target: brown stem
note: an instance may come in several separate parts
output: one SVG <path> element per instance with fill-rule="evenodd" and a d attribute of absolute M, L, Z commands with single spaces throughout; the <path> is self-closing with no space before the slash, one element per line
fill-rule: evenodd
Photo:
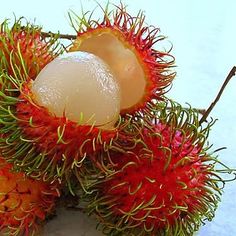
<path fill-rule="evenodd" d="M 203 115 L 207 112 L 206 111 L 205 109 L 193 108 L 196 110 L 198 110 L 196 111 Z"/>
<path fill-rule="evenodd" d="M 41 36 L 45 38 L 50 37 L 57 37 L 61 39 L 75 40 L 77 36 L 75 35 L 65 34 L 53 33 L 49 31 L 50 32 L 41 32 Z"/>
<path fill-rule="evenodd" d="M 236 66 L 234 66 L 229 73 L 224 82 L 222 86 L 215 99 L 211 104 L 203 115 L 199 122 L 201 124 L 205 121 L 206 121 L 207 118 L 214 107 L 219 100 L 224 90 L 228 83 L 231 79 L 233 77 L 236 75 Z"/>

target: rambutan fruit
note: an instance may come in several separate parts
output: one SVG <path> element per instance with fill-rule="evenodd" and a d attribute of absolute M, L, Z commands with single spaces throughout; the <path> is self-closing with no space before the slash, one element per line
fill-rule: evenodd
<path fill-rule="evenodd" d="M 74 170 L 80 169 L 84 159 L 92 153 L 100 149 L 104 149 L 117 135 L 116 122 L 119 122 L 120 91 L 112 73 L 109 68 L 101 59 L 94 55 L 84 52 L 71 52 L 59 56 L 43 68 L 35 79 L 30 81 L 28 78 L 13 78 L 8 75 L 5 77 L 15 85 L 14 91 L 2 92 L 0 102 L 0 132 L 3 136 L 0 142 L 0 147 L 2 155 L 7 161 L 13 162 L 16 169 L 23 170 L 32 177 L 38 178 L 42 177 L 47 180 L 57 179 L 70 181 L 70 177 Z"/>
<path fill-rule="evenodd" d="M 107 64 L 106 64 L 98 57 L 92 54 L 84 52 L 70 52 L 72 53 L 67 53 L 57 58 L 51 63 L 40 73 L 32 84 L 32 92 L 34 96 L 34 100 L 40 105 L 48 108 L 50 112 L 61 118 L 64 114 L 70 121 L 80 122 L 82 125 L 85 120 L 87 125 L 93 125 L 105 128 L 113 128 L 118 119 L 120 110 L 120 90 L 115 78 Z"/>
<path fill-rule="evenodd" d="M 39 227 L 46 218 L 46 217 L 54 212 L 55 202 L 59 195 L 59 190 L 56 188 L 58 187 L 56 183 L 48 183 L 29 178 L 22 172 L 14 172 L 12 169 L 12 164 L 7 163 L 1 156 L 0 159 L 0 231 L 8 235 L 25 235 L 23 236 L 32 235 L 38 231 Z"/>
<path fill-rule="evenodd" d="M 73 21 L 71 14 L 70 16 L 73 26 L 77 33 L 77 38 L 69 49 L 69 51 L 84 51 L 92 53 L 98 56 L 106 62 L 112 69 L 121 88 L 121 114 L 130 113 L 147 108 L 145 105 L 153 99 L 160 99 L 165 92 L 167 87 L 171 84 L 175 74 L 171 69 L 174 63 L 174 58 L 166 51 L 153 48 L 165 38 L 159 34 L 159 29 L 151 26 L 145 26 L 145 15 L 141 12 L 135 17 L 131 16 L 126 12 L 126 8 L 121 4 L 121 6 L 116 6 L 114 11 L 109 11 L 107 7 L 101 11 L 104 15 L 103 20 L 97 22 L 93 17 L 93 13 L 84 13 L 82 17 L 76 16 Z"/>
<path fill-rule="evenodd" d="M 23 20 L 21 17 L 18 21 L 17 19 L 11 28 L 7 20 L 3 22 L 0 26 L 0 71 L 6 71 L 9 75 L 16 76 L 14 73 L 17 73 L 17 75 L 27 74 L 31 79 L 34 79 L 42 68 L 56 57 L 61 51 L 58 43 L 56 38 L 52 37 L 47 40 L 42 36 L 41 31 L 41 27 L 33 25 L 29 23 L 23 24 Z M 17 72 L 13 67 L 18 66 Z M 24 63 L 22 63 L 22 58 L 23 60 Z"/>
<path fill-rule="evenodd" d="M 209 147 L 206 142 L 212 122 L 204 127 L 199 124 L 198 114 L 190 109 L 183 109 L 179 104 L 171 103 L 152 111 L 152 114 L 143 114 L 139 121 L 136 117 L 131 125 L 123 133 L 118 140 L 113 143 L 114 147 L 108 156 L 113 164 L 113 170 L 92 179 L 89 175 L 84 178 L 87 192 L 84 196 L 89 214 L 96 214 L 100 227 L 106 235 L 161 236 L 188 236 L 197 231 L 204 221 L 213 219 L 220 197 L 224 180 L 220 177 L 219 172 L 231 173 L 229 169 L 217 171 L 217 159 L 212 157 L 212 153 L 208 153 Z M 133 147 L 129 143 L 133 134 Z M 102 156 L 100 162 L 104 162 L 104 156 Z"/>

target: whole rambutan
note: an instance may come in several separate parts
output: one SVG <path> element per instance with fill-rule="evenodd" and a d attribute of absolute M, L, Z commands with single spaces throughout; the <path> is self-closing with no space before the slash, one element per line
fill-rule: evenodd
<path fill-rule="evenodd" d="M 97 216 L 100 227 L 106 235 L 136 235 L 145 236 L 149 235 L 172 236 L 189 236 L 199 229 L 205 220 L 211 220 L 217 207 L 224 183 L 217 171 L 217 159 L 207 152 L 209 148 L 206 141 L 212 122 L 205 127 L 199 126 L 198 113 L 184 108 L 172 102 L 170 107 L 164 106 L 153 109 L 151 113 L 136 117 L 131 125 L 120 134 L 120 138 L 113 143 L 115 145 L 109 155 L 110 162 L 113 166 L 113 170 L 97 177 L 85 176 L 86 193 L 83 198 L 88 202 L 87 209 L 89 213 Z M 104 154 L 96 159 L 104 163 Z M 229 173 L 229 169 L 224 170 Z M 133 135 L 133 143 L 131 138 Z"/>
<path fill-rule="evenodd" d="M 164 37 L 159 34 L 159 29 L 152 26 L 146 26 L 144 13 L 140 12 L 137 16 L 132 16 L 128 14 L 125 7 L 121 4 L 120 6 L 115 6 L 115 11 L 109 11 L 108 6 L 104 9 L 102 9 L 103 19 L 100 21 L 93 18 L 93 13 L 86 12 L 80 17 L 75 15 L 75 19 L 70 15 L 73 26 L 77 33 L 77 38 L 69 49 L 69 51 L 84 51 L 92 53 L 98 56 L 106 62 L 112 69 L 121 88 L 121 114 L 132 113 L 136 111 L 146 109 L 146 104 L 153 99 L 160 99 L 162 95 L 166 92 L 166 88 L 170 85 L 175 75 L 171 68 L 174 63 L 174 59 L 167 51 L 155 49 L 155 46 L 159 46 Z"/>
<path fill-rule="evenodd" d="M 7 20 L 0 24 L 0 30 L 0 71 L 4 71 L 13 76 L 21 76 L 26 74 L 32 79 L 34 79 L 42 68 L 56 57 L 61 52 L 61 48 L 60 48 L 56 38 L 54 37 L 47 38 L 47 40 L 42 36 L 41 31 L 41 27 L 33 25 L 29 23 L 23 24 L 23 20 L 21 17 L 18 21 L 17 19 L 11 28 L 9 24 Z M 16 70 L 12 67 L 16 67 L 16 65 L 18 69 Z"/>
<path fill-rule="evenodd" d="M 59 190 L 56 188 L 58 187 L 56 183 L 48 183 L 29 178 L 22 172 L 14 172 L 12 169 L 13 165 L 8 163 L 0 156 L 0 232 L 4 232 L 8 235 L 33 235 L 37 231 L 39 226 L 45 219 L 49 215 L 53 213 L 56 199 L 59 197 Z"/>

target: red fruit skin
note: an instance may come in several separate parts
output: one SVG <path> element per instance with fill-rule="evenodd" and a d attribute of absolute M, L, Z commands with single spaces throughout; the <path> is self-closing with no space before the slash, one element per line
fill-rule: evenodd
<path fill-rule="evenodd" d="M 33 232 L 37 231 L 39 225 L 44 221 L 46 216 L 53 212 L 55 206 L 55 202 L 59 195 L 58 184 L 52 182 L 51 184 L 37 180 L 29 178 L 22 172 L 12 172 L 12 164 L 8 163 L 0 156 L 0 193 L 1 191 L 0 200 L 0 231 L 6 232 L 10 235 L 29 235 Z"/>
<path fill-rule="evenodd" d="M 103 9 L 104 16 L 102 22 L 92 20 L 92 14 L 87 21 L 84 14 L 83 22 L 80 21 L 79 29 L 76 29 L 78 37 L 73 43 L 72 47 L 68 50 L 73 51 L 78 51 L 82 40 L 90 37 L 88 36 L 98 35 L 104 32 L 109 33 L 117 38 L 124 46 L 126 48 L 130 50 L 136 55 L 137 59 L 142 67 L 145 75 L 146 82 L 146 86 L 144 94 L 141 100 L 135 105 L 129 108 L 121 110 L 121 114 L 125 115 L 127 113 L 131 114 L 138 111 L 147 109 L 147 103 L 151 102 L 154 99 L 163 100 L 162 95 L 166 93 L 166 88 L 170 86 L 176 74 L 176 73 L 170 70 L 173 67 L 175 59 L 169 52 L 157 50 L 155 48 L 160 41 L 164 40 L 164 37 L 160 33 L 160 29 L 152 26 L 147 26 L 145 23 L 145 17 L 142 12 L 134 17 L 127 13 L 124 5 L 116 6 L 115 11 L 109 12 Z M 95 53 L 92 50 L 91 53 Z"/>
<path fill-rule="evenodd" d="M 106 179 L 101 187 L 101 197 L 105 196 L 105 202 L 111 201 L 111 205 L 109 209 L 114 219 L 123 219 L 129 227 L 136 226 L 146 230 L 151 229 L 152 235 L 159 230 L 174 226 L 175 224 L 187 215 L 194 214 L 200 209 L 207 210 L 205 205 L 201 201 L 207 194 L 205 188 L 206 182 L 209 178 L 209 166 L 204 163 L 204 158 L 201 145 L 193 143 L 193 137 L 178 130 L 173 129 L 164 124 L 158 124 L 153 129 L 156 135 L 145 127 L 142 131 L 143 140 L 146 144 L 146 148 L 138 144 L 131 152 L 127 152 L 123 154 L 113 153 L 111 156 L 113 162 L 116 166 L 117 173 L 111 176 L 106 182 Z M 101 217 L 103 216 L 98 212 Z"/>
<path fill-rule="evenodd" d="M 1 57 L 5 56 L 4 57 L 5 68 L 10 76 L 15 76 L 16 69 L 14 68 L 18 67 L 19 71 L 16 73 L 25 74 L 24 67 L 27 71 L 27 76 L 31 78 L 31 79 L 35 79 L 39 71 L 47 64 L 55 58 L 57 54 L 52 52 L 50 49 L 51 45 L 44 40 L 41 36 L 41 29 L 35 29 L 21 29 L 16 27 L 11 30 L 7 33 L 0 30 L 0 43 Z M 23 65 L 20 57 L 20 53 L 24 61 L 24 65 Z"/>
<path fill-rule="evenodd" d="M 41 164 L 46 167 L 52 160 L 52 164 L 69 171 L 75 166 L 80 167 L 85 157 L 103 148 L 105 144 L 110 142 L 117 134 L 117 130 L 103 130 L 98 127 L 87 125 L 80 125 L 67 119 L 66 117 L 57 117 L 50 113 L 46 108 L 39 106 L 33 102 L 33 96 L 27 84 L 22 91 L 19 101 L 16 105 L 16 116 L 18 121 L 18 125 L 21 131 L 23 139 L 32 140 L 33 145 L 38 153 L 46 154 L 45 162 Z M 44 169 L 41 165 L 40 169 Z"/>

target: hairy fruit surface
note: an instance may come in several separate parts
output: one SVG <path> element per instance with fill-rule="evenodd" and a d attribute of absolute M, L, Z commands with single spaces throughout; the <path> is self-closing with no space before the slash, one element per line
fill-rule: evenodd
<path fill-rule="evenodd" d="M 2 70 L 0 80 L 1 84 L 0 99 L 0 134 L 1 138 L 0 143 L 0 151 L 3 157 L 8 161 L 12 163 L 17 170 L 22 170 L 32 177 L 41 178 L 53 180 L 58 178 L 69 181 L 73 170 L 81 168 L 83 160 L 91 153 L 103 148 L 116 136 L 117 132 L 115 125 L 110 130 L 104 130 L 92 123 L 85 124 L 82 118 L 81 121 L 70 120 L 64 113 L 60 116 L 56 116 L 45 107 L 38 104 L 32 91 L 32 84 L 39 72 L 43 69 L 42 67 L 52 59 L 43 61 L 44 53 L 40 44 L 33 42 L 32 43 L 36 51 L 39 50 L 39 53 L 43 53 L 43 57 L 40 60 L 40 55 L 29 58 L 23 55 L 21 51 L 12 51 L 10 61 L 6 54 L 2 54 L 3 58 L 11 67 L 11 73 L 6 69 Z M 34 76 L 29 73 L 31 64 L 36 66 L 39 70 L 34 70 Z M 31 50 L 31 44 L 26 44 L 24 49 L 27 55 Z M 19 63 L 14 62 L 14 58 L 20 58 Z M 49 42 L 57 44 L 52 38 Z M 27 35 L 26 39 L 31 39 L 31 35 Z M 118 119 L 119 111 L 114 116 Z M 43 49 L 48 50 L 47 43 Z M 64 80 L 68 79 L 65 76 Z M 40 38 L 40 31 L 38 33 Z M 33 51 L 34 56 L 36 52 Z"/>
<path fill-rule="evenodd" d="M 78 36 L 69 49 L 71 51 L 86 51 L 95 54 L 104 60 L 112 69 L 121 88 L 121 113 L 123 114 L 127 112 L 132 113 L 139 110 L 145 109 L 146 104 L 153 99 L 160 99 L 165 92 L 167 87 L 171 84 L 175 74 L 170 68 L 173 66 L 174 59 L 167 51 L 154 49 L 156 45 L 165 38 L 159 34 L 159 29 L 144 24 L 145 16 L 141 13 L 134 17 L 127 13 L 125 7 L 122 5 L 115 7 L 115 11 L 110 12 L 107 8 L 103 10 L 103 20 L 97 21 L 93 19 L 93 14 L 84 14 L 82 17 L 76 16 L 73 24 Z"/>
<path fill-rule="evenodd" d="M 13 76 L 26 74 L 32 79 L 34 79 L 38 73 L 43 67 L 57 56 L 60 51 L 56 42 L 56 39 L 52 38 L 47 41 L 41 34 L 41 28 L 37 26 L 27 23 L 25 26 L 23 23 L 23 19 L 18 19 L 11 28 L 8 22 L 4 21 L 1 25 L 0 30 L 0 59 L 1 57 L 0 70 L 5 70 L 8 74 Z M 12 67 L 18 67 L 17 71 Z M 24 61 L 22 64 L 22 60 Z"/>
<path fill-rule="evenodd" d="M 46 216 L 51 214 L 54 210 L 56 200 L 59 196 L 59 191 L 57 188 L 57 184 L 52 184 L 32 179 L 28 177 L 22 172 L 14 172 L 12 169 L 12 164 L 7 163 L 1 156 L 0 158 L 0 228 L 0 232 L 1 230 L 9 235 L 30 235 L 37 230 L 38 226 L 45 220 Z"/>
<path fill-rule="evenodd" d="M 34 103 L 32 94 L 28 83 L 21 88 L 21 95 L 16 98 L 5 97 L 1 102 L 8 106 L 9 109 L 2 109 L 0 116 L 4 117 L 5 122 L 1 124 L 1 129 L 3 136 L 0 146 L 2 155 L 9 161 L 13 162 L 16 168 L 25 171 L 32 176 L 37 177 L 44 176 L 45 179 L 65 178 L 65 176 L 70 175 L 73 169 L 77 169 L 82 167 L 83 160 L 90 154 L 102 148 L 105 144 L 110 142 L 116 135 L 116 129 L 107 131 L 90 125 L 80 125 L 79 123 L 68 120 L 65 116 L 61 117 L 57 117 L 52 114 L 45 108 Z"/>
<path fill-rule="evenodd" d="M 210 220 L 213 218 L 221 192 L 222 179 L 218 175 L 214 165 L 217 160 L 207 153 L 208 148 L 205 144 L 211 124 L 203 128 L 198 124 L 197 113 L 190 110 L 184 109 L 173 103 L 171 108 L 164 107 L 152 113 L 156 115 L 144 114 L 140 118 L 141 124 L 137 125 L 138 119 L 136 118 L 133 125 L 136 130 L 133 142 L 133 147 L 126 148 L 124 139 L 125 135 L 121 135 L 122 139 L 117 141 L 120 144 L 110 154 L 110 158 L 114 166 L 114 171 L 109 173 L 106 177 L 93 181 L 89 187 L 90 192 L 95 192 L 94 196 L 87 194 L 85 198 L 90 199 L 88 206 L 88 212 L 96 214 L 102 229 L 108 235 L 158 235 L 162 236 L 192 235 L 206 219 Z M 127 136 L 130 133 L 131 127 L 127 127 Z M 124 151 L 117 151 L 122 147 Z"/>

